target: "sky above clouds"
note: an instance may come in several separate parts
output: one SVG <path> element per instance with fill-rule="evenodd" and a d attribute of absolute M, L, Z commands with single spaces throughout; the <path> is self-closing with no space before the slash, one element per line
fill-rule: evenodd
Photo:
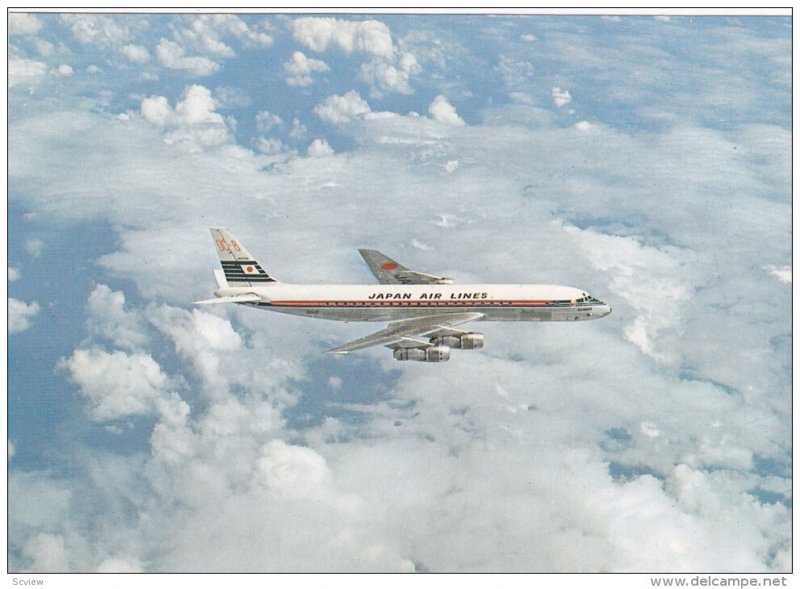
<path fill-rule="evenodd" d="M 9 19 L 9 567 L 11 571 L 197 572 L 280 571 L 765 572 L 791 569 L 791 21 L 786 17 L 455 15 L 57 14 L 12 14 Z M 291 283 L 356 283 L 373 281 L 356 248 L 376 247 L 410 267 L 467 282 L 540 282 L 579 286 L 615 308 L 603 321 L 574 324 L 480 324 L 488 345 L 481 351 L 456 351 L 446 365 L 398 364 L 384 348 L 332 358 L 324 350 L 376 330 L 377 325 L 314 321 L 242 308 L 195 308 L 191 301 L 211 296 L 216 258 L 207 227 L 227 226 L 275 277 Z"/>

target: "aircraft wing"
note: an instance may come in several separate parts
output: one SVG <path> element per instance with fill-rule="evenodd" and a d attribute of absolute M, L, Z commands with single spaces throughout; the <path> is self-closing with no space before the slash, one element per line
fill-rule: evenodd
<path fill-rule="evenodd" d="M 373 346 L 382 345 L 392 348 L 400 348 L 404 347 L 419 348 L 430 346 L 430 342 L 414 338 L 419 337 L 431 337 L 462 332 L 453 328 L 458 325 L 484 318 L 483 313 L 450 313 L 402 320 L 391 322 L 387 328 L 329 350 L 329 353 L 338 354 L 347 354 L 351 352 Z"/>
<path fill-rule="evenodd" d="M 428 274 L 416 271 L 410 270 L 376 250 L 366 249 L 359 249 L 360 253 L 373 273 L 381 284 L 453 284 L 453 279 Z"/>

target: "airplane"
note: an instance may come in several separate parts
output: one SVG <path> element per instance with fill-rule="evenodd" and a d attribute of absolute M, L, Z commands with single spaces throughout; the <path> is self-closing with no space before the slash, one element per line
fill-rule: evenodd
<path fill-rule="evenodd" d="M 456 284 L 454 280 L 409 269 L 376 250 L 358 249 L 379 284 L 373 285 L 312 285 L 283 283 L 267 273 L 259 263 L 225 227 L 210 228 L 222 268 L 213 271 L 218 285 L 214 299 L 198 301 L 194 304 L 234 303 L 282 313 L 329 320 L 387 322 L 386 328 L 327 351 L 333 354 L 346 354 L 369 347 L 382 345 L 392 350 L 394 358 L 399 361 L 440 362 L 449 360 L 451 349 L 474 350 L 484 347 L 484 334 L 457 328 L 473 321 L 572 321 L 598 319 L 611 314 L 611 307 L 580 289 L 566 286 L 533 284 Z"/>

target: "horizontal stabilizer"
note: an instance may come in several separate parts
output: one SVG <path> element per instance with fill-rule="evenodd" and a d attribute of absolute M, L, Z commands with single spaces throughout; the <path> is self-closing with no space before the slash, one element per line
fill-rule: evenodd
<path fill-rule="evenodd" d="M 261 297 L 252 293 L 250 294 L 246 294 L 222 297 L 207 300 L 195 301 L 194 304 L 203 305 L 229 303 L 236 303 L 257 302 L 261 301 Z"/>

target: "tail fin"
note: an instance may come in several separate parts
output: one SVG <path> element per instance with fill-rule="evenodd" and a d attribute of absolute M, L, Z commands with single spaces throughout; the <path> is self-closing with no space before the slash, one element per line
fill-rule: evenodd
<path fill-rule="evenodd" d="M 277 280 L 269 276 L 260 265 L 250 254 L 229 232 L 226 228 L 211 228 L 210 230 L 215 243 L 227 284 L 232 287 L 243 286 L 254 286 L 277 282 Z"/>

